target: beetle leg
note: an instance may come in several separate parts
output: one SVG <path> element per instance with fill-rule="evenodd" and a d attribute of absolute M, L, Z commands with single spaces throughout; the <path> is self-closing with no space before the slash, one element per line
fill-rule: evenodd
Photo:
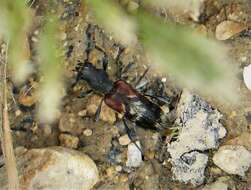
<path fill-rule="evenodd" d="M 143 157 L 144 155 L 144 154 L 142 150 L 137 144 L 133 136 L 132 137 L 132 132 L 133 130 L 129 128 L 126 122 L 125 118 L 122 119 L 126 130 L 127 134 L 129 138 L 132 142 L 138 149 L 141 153 Z"/>
<path fill-rule="evenodd" d="M 104 71 L 107 71 L 108 64 L 109 62 L 107 54 L 104 54 L 104 56 L 102 60 L 102 66 Z"/>
<path fill-rule="evenodd" d="M 99 46 L 95 44 L 95 48 L 104 54 L 106 54 L 105 51 L 106 50 L 102 50 L 104 49 Z"/>
<path fill-rule="evenodd" d="M 124 47 L 118 46 L 119 50 L 118 48 L 118 53 L 115 59 L 116 66 L 117 68 L 116 77 L 117 79 L 121 79 L 122 73 L 122 61 L 121 63 L 120 58 L 125 49 Z"/>
<path fill-rule="evenodd" d="M 71 88 L 74 88 L 77 83 L 82 79 L 82 75 L 81 71 L 84 63 L 79 60 L 77 61 L 77 65 L 74 70 L 71 71 L 76 72 L 77 72 L 76 80 L 75 81 L 71 86 Z M 87 61 L 89 60 L 85 60 L 85 62 Z"/>
<path fill-rule="evenodd" d="M 101 112 L 102 104 L 104 99 L 103 97 L 95 113 L 95 117 L 94 120 L 96 123 L 99 119 L 99 117 Z"/>
<path fill-rule="evenodd" d="M 108 58 L 108 56 L 105 51 L 104 49 L 97 45 L 95 45 L 95 48 L 104 54 L 104 57 L 102 59 L 102 66 L 104 71 L 107 71 L 108 61 L 109 63 Z"/>
<path fill-rule="evenodd" d="M 124 74 L 128 72 L 135 64 L 135 62 L 130 62 L 122 69 L 122 73 L 120 74 Z"/>
<path fill-rule="evenodd" d="M 149 67 L 147 67 L 147 68 L 137 81 L 135 84 L 135 86 L 138 86 L 139 84 L 145 76 L 149 70 Z"/>
<path fill-rule="evenodd" d="M 102 65 L 104 70 L 106 71 L 107 69 L 108 61 L 108 57 L 104 49 L 96 44 L 95 37 L 95 31 L 97 27 L 90 24 L 89 24 L 86 31 L 87 39 L 87 46 L 86 51 L 87 57 L 86 61 L 87 61 L 89 60 L 89 56 L 92 50 L 95 49 L 96 49 L 104 54 L 104 56 L 102 60 Z"/>
<path fill-rule="evenodd" d="M 153 99 L 155 99 L 168 105 L 170 104 L 171 100 L 171 98 L 165 97 L 154 95 L 146 94 L 142 94 L 145 96 L 149 97 Z"/>
<path fill-rule="evenodd" d="M 179 127 L 173 127 L 169 128 L 171 129 L 171 136 L 170 134 L 171 139 L 177 139 L 178 135 L 179 135 L 180 129 Z"/>
<path fill-rule="evenodd" d="M 146 80 L 142 81 L 144 82 L 140 82 L 136 87 L 135 85 L 135 89 L 138 89 L 136 90 L 140 92 L 145 89 L 144 87 L 150 82 Z M 135 82 L 135 79 L 134 80 Z"/>
<path fill-rule="evenodd" d="M 86 35 L 86 43 L 87 47 L 85 51 L 86 53 L 87 60 L 89 60 L 89 56 L 91 51 L 95 48 L 95 31 L 96 27 L 91 24 L 88 24 L 88 26 L 85 33 Z"/>
<path fill-rule="evenodd" d="M 92 94 L 93 92 L 93 90 L 88 90 L 86 91 L 79 92 L 81 93 L 79 95 L 78 98 L 83 98 L 87 96 L 88 95 Z"/>

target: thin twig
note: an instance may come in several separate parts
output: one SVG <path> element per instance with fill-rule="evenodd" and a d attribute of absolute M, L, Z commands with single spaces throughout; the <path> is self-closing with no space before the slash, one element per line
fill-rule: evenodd
<path fill-rule="evenodd" d="M 7 101 L 7 69 L 8 51 L 8 47 L 9 43 L 7 43 L 5 54 L 5 63 L 3 67 L 3 85 L 2 102 L 1 102 L 3 110 L 2 111 L 2 147 L 4 155 L 5 164 L 7 172 L 8 180 L 8 189 L 11 190 L 19 190 L 18 172 L 17 172 L 15 156 L 14 155 L 12 139 L 11 132 L 9 124 L 8 108 Z"/>

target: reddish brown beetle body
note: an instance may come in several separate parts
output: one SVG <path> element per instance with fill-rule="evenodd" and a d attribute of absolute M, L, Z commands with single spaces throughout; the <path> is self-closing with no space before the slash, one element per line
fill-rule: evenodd
<path fill-rule="evenodd" d="M 104 100 L 106 104 L 111 108 L 119 113 L 123 114 L 125 119 L 135 123 L 137 125 L 144 128 L 156 130 L 162 129 L 168 127 L 166 118 L 162 110 L 159 106 L 143 95 L 141 94 L 129 84 L 123 80 L 119 80 L 113 83 L 108 77 L 107 73 L 103 69 L 98 69 L 90 63 L 86 62 L 79 69 L 78 76 L 78 80 L 85 80 L 90 86 L 95 91 L 104 94 Z"/>

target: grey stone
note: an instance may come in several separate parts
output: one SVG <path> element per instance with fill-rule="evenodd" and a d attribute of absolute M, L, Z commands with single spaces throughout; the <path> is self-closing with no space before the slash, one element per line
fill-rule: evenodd
<path fill-rule="evenodd" d="M 194 151 L 193 152 L 185 154 L 180 158 L 178 159 L 173 160 L 172 162 L 173 168 L 172 166 L 172 171 L 174 175 L 176 180 L 182 181 L 186 183 L 189 182 L 194 185 L 202 184 L 204 180 L 204 173 L 206 165 L 208 160 L 208 156 L 204 154 Z"/>
<path fill-rule="evenodd" d="M 179 134 L 176 141 L 172 142 L 168 147 L 168 151 L 171 156 L 170 160 L 173 166 L 172 169 L 174 175 L 174 179 L 176 179 L 185 183 L 191 182 L 195 186 L 203 183 L 204 177 L 204 170 L 206 166 L 207 162 L 207 155 L 198 152 L 218 147 L 220 139 L 226 135 L 226 130 L 219 121 L 222 117 L 218 110 L 211 107 L 207 102 L 203 100 L 197 95 L 192 94 L 186 90 L 184 90 L 177 108 L 177 115 L 176 124 L 179 128 Z M 180 157 L 184 157 L 185 155 L 188 156 L 188 155 L 192 156 L 194 160 L 192 164 L 188 164 Z M 198 151 L 196 153 L 192 154 L 194 151 Z"/>

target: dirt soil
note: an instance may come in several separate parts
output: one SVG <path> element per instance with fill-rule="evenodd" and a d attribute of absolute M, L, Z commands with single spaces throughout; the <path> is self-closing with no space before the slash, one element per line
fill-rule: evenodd
<path fill-rule="evenodd" d="M 108 74 L 113 80 L 117 79 L 119 67 L 125 68 L 129 63 L 134 65 L 127 72 L 122 74 L 123 79 L 134 85 L 150 63 L 139 43 L 134 49 L 127 48 L 119 55 L 119 48 L 123 46 L 117 42 L 96 23 L 91 12 L 77 0 L 63 0 L 48 8 L 57 12 L 60 19 L 61 30 L 58 35 L 65 50 L 64 63 L 65 70 L 64 74 L 65 86 L 61 110 L 56 121 L 52 124 L 42 124 L 37 118 L 37 108 L 38 102 L 34 95 L 37 90 L 38 77 L 35 72 L 22 86 L 15 86 L 10 83 L 9 104 L 10 121 L 15 147 L 22 146 L 29 148 L 36 148 L 52 146 L 64 146 L 84 152 L 94 160 L 98 167 L 101 180 L 93 189 L 124 189 L 128 186 L 132 189 L 146 190 L 187 189 L 200 189 L 206 184 L 213 182 L 219 177 L 225 178 L 234 188 L 239 190 L 251 188 L 251 171 L 249 170 L 243 178 L 228 174 L 216 168 L 211 159 L 206 169 L 206 177 L 204 185 L 196 188 L 191 185 L 186 185 L 172 180 L 172 175 L 170 171 L 171 165 L 167 162 L 169 155 L 163 153 L 158 133 L 154 131 L 137 128 L 136 135 L 142 144 L 144 155 L 144 163 L 138 168 L 134 169 L 126 167 L 127 147 L 119 142 L 120 137 L 126 134 L 121 117 L 103 103 L 99 122 L 92 121 L 96 110 L 103 96 L 95 93 L 85 94 L 91 88 L 84 82 L 80 82 L 73 87 L 76 77 L 75 69 L 78 62 L 86 59 L 86 51 L 88 47 L 96 45 L 101 48 L 108 56 Z M 242 77 L 242 70 L 245 65 L 250 64 L 251 58 L 251 35 L 247 29 L 246 33 L 242 32 L 223 42 L 229 49 L 229 54 L 238 66 L 239 70 L 238 78 L 239 84 L 238 92 L 242 103 L 237 107 L 220 105 L 211 101 L 212 105 L 225 115 L 222 122 L 228 133 L 220 145 L 227 144 L 236 137 L 244 134 L 251 133 L 251 94 L 244 85 Z M 200 19 L 196 22 L 186 15 L 174 10 L 156 10 L 163 18 L 191 26 L 210 37 L 214 37 L 217 25 L 226 19 L 235 19 L 249 28 L 251 24 L 251 13 L 246 1 L 217 1 L 209 0 L 201 13 Z M 146 84 L 140 91 L 163 96 L 171 100 L 168 106 L 170 111 L 174 110 L 182 89 L 178 88 L 170 77 L 158 75 L 151 67 L 143 80 Z M 32 59 L 35 65 L 37 52 L 35 47 L 43 24 L 45 11 L 48 7 L 47 1 L 39 1 L 34 2 L 33 8 L 35 15 L 32 29 L 29 34 L 29 39 L 32 55 Z M 92 48 L 89 59 L 95 66 L 101 68 L 105 54 L 96 48 Z M 212 155 L 216 149 L 208 153 Z"/>

